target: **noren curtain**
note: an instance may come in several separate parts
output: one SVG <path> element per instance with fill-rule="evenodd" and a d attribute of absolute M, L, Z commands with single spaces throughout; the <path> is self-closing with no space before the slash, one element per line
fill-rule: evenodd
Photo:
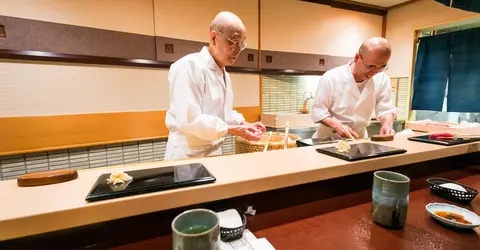
<path fill-rule="evenodd" d="M 412 109 L 417 110 L 423 110 L 442 111 L 443 104 L 449 71 L 450 51 L 450 34 L 443 34 L 434 36 L 420 38 L 418 47 L 413 86 L 413 96 Z"/>
<path fill-rule="evenodd" d="M 480 112 L 480 28 L 475 28 L 451 33 L 450 49 L 451 55 L 449 79 L 447 103 L 447 111 L 452 112 Z"/>
<path fill-rule="evenodd" d="M 473 12 L 477 12 L 480 13 L 480 1 L 478 0 L 435 0 L 435 1 L 443 4 L 450 7 L 450 3 L 451 5 L 451 7 L 460 9 Z"/>

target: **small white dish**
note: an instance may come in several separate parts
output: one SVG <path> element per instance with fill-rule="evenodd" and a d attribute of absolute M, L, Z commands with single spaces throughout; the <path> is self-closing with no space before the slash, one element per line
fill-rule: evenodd
<path fill-rule="evenodd" d="M 476 227 L 480 226 L 480 216 L 466 209 L 457 206 L 444 203 L 429 203 L 426 207 L 426 209 L 431 216 L 438 221 L 446 225 L 457 228 L 464 229 L 472 229 Z M 444 218 L 435 214 L 436 211 L 451 212 L 464 216 L 464 219 L 472 223 L 473 224 L 467 224 L 458 222 Z"/>

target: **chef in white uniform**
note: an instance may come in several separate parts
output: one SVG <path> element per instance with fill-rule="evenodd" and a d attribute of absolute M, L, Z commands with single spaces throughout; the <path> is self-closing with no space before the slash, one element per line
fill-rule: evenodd
<path fill-rule="evenodd" d="M 347 131 L 355 137 L 360 138 L 364 138 L 368 137 L 366 128 L 370 123 L 373 111 L 382 124 L 380 134 L 394 134 L 393 125 L 396 115 L 397 109 L 393 104 L 391 98 L 391 84 L 390 79 L 384 72 L 391 55 L 391 48 L 387 40 L 383 38 L 375 37 L 369 39 L 362 44 L 358 52 L 353 59 L 348 64 L 337 67 L 328 71 L 322 76 L 317 88 L 311 114 L 312 118 L 315 123 L 320 123 L 316 133 L 312 136 L 315 138 L 322 138 L 334 135 L 335 133 L 343 137 L 349 138 Z"/>
<path fill-rule="evenodd" d="M 166 126 L 170 130 L 166 149 L 165 160 L 170 160 L 221 154 L 221 148 L 224 138 L 228 134 L 244 137 L 249 140 L 258 140 L 265 131 L 265 126 L 261 123 L 248 123 L 241 114 L 233 110 L 233 102 L 234 98 L 230 76 L 225 70 L 225 66 L 232 65 L 237 59 L 241 51 L 246 48 L 246 28 L 238 16 L 229 12 L 221 12 L 214 19 L 210 28 L 210 42 L 208 47 L 203 47 L 199 53 L 190 54 L 180 59 L 171 65 L 168 77 L 170 89 L 170 106 L 166 116 Z"/>

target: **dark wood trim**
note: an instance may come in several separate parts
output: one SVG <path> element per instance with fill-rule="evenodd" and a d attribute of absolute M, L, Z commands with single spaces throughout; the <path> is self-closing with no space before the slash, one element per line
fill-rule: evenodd
<path fill-rule="evenodd" d="M 201 51 L 203 47 L 208 46 L 208 43 L 196 41 L 181 39 L 167 37 L 157 36 L 155 38 L 155 47 L 157 51 L 156 58 L 157 61 L 174 62 L 187 55 L 193 53 L 197 53 Z M 231 67 L 246 68 L 258 68 L 258 62 L 254 59 L 258 58 L 258 49 L 253 49 L 247 48 L 240 54 L 236 61 Z"/>
<path fill-rule="evenodd" d="M 363 6 L 351 3 L 336 1 L 332 1 L 331 7 L 336 8 L 348 10 L 365 13 L 369 14 L 378 15 L 382 16 L 387 14 L 387 11 L 382 9 L 375 8 Z"/>
<path fill-rule="evenodd" d="M 385 8 L 378 6 L 368 6 L 364 4 L 358 4 L 356 3 L 339 0 L 299 0 L 301 1 L 319 4 L 331 6 L 331 7 L 336 8 L 348 10 L 365 13 L 383 16 L 387 14 L 387 10 Z"/>
<path fill-rule="evenodd" d="M 334 0 L 337 2 L 344 2 L 360 6 L 368 7 L 376 9 L 387 10 L 387 7 L 380 6 L 356 1 L 357 0 Z"/>
<path fill-rule="evenodd" d="M 146 67 L 153 68 L 169 68 L 172 63 L 170 62 L 164 62 L 151 60 L 141 59 L 135 59 L 117 58 L 111 57 L 91 56 L 68 54 L 57 53 L 37 51 L 15 50 L 0 49 L 0 58 L 5 59 L 13 59 L 26 60 L 39 61 L 62 62 L 78 63 L 122 66 Z"/>
<path fill-rule="evenodd" d="M 382 21 L 382 37 L 385 38 L 386 38 L 387 21 L 387 15 L 389 14 L 385 14 L 384 16 L 383 14 Z"/>
<path fill-rule="evenodd" d="M 92 56 L 76 55 L 56 53 L 35 51 L 8 50 L 0 49 L 0 59 L 28 60 L 33 61 L 63 62 L 70 63 L 94 64 L 99 65 L 126 66 L 135 67 L 158 68 L 168 69 L 173 62 L 156 61 L 141 59 L 131 59 L 107 57 Z M 274 75 L 323 75 L 326 71 L 297 70 L 281 69 L 264 69 L 240 67 L 229 66 L 225 68 L 228 72 L 237 73 L 265 74 Z"/>
<path fill-rule="evenodd" d="M 228 66 L 226 67 L 225 67 L 227 72 L 232 73 L 245 73 L 260 74 L 261 72 L 261 70 L 257 68 L 238 67 L 232 66 Z"/>
<path fill-rule="evenodd" d="M 331 0 L 299 0 L 301 1 L 313 3 L 326 5 L 330 6 L 333 1 Z"/>
<path fill-rule="evenodd" d="M 73 25 L 20 18 L 0 15 L 0 22 L 8 31 L 8 37 L 0 39 L 0 59 L 9 59 L 90 64 L 123 66 L 155 68 L 169 68 L 171 64 L 182 57 L 191 53 L 199 52 L 206 43 L 196 41 L 130 33 Z M 260 71 L 258 65 L 258 49 L 246 49 L 240 56 L 235 64 L 228 68 L 233 72 L 254 73 L 258 74 Z M 176 49 L 171 52 L 164 49 L 168 45 Z M 82 42 L 77 38 L 82 36 Z"/>
<path fill-rule="evenodd" d="M 261 23 L 261 19 L 262 15 L 261 14 L 262 4 L 262 0 L 258 0 L 257 13 L 258 11 L 257 19 L 258 17 L 257 23 L 258 21 L 258 56 L 257 58 L 258 62 L 258 66 L 261 70 L 262 66 L 262 59 L 261 40 L 261 27 L 262 27 Z M 259 75 L 259 95 L 260 111 L 261 115 L 263 112 L 263 79 L 262 75 Z"/>
<path fill-rule="evenodd" d="M 63 62 L 72 63 L 92 64 L 101 65 L 124 66 L 168 69 L 173 62 L 158 61 L 139 59 L 116 58 L 110 57 L 90 56 L 66 54 L 48 52 L 34 51 L 12 50 L 0 49 L 0 59 L 28 60 L 35 61 Z M 228 72 L 243 73 L 249 73 L 258 74 L 262 72 L 257 68 L 237 67 L 231 66 L 226 68 Z"/>
<path fill-rule="evenodd" d="M 262 53 L 262 73 L 269 74 L 278 74 L 301 75 L 321 75 L 325 72 L 338 66 L 346 64 L 352 58 L 348 57 L 332 56 L 319 54 L 278 51 L 262 50 L 261 55 Z"/>
<path fill-rule="evenodd" d="M 0 23 L 5 26 L 7 34 L 5 38 L 0 39 L 0 48 L 13 50 L 36 51 L 89 56 L 114 57 L 132 59 L 137 59 L 156 60 L 155 55 L 155 40 L 154 36 L 103 29 L 82 26 L 36 20 L 0 15 Z"/>

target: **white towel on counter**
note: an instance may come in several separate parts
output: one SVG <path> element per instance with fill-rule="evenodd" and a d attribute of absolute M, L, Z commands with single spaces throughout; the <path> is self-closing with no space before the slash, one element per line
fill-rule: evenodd
<path fill-rule="evenodd" d="M 407 130 L 404 130 L 396 134 L 396 136 L 407 136 L 414 135 L 416 134 L 412 131 L 414 130 L 409 129 L 405 129 Z"/>
<path fill-rule="evenodd" d="M 242 238 L 239 239 L 234 241 L 226 242 L 221 241 L 220 246 L 221 250 L 275 250 L 275 249 L 266 238 L 263 238 L 257 239 L 248 229 L 244 231 Z"/>
<path fill-rule="evenodd" d="M 217 212 L 218 218 L 219 216 L 219 221 L 220 227 L 227 228 L 236 228 L 242 226 L 242 220 L 240 215 L 237 210 L 233 209 L 229 209 L 221 212 Z"/>

